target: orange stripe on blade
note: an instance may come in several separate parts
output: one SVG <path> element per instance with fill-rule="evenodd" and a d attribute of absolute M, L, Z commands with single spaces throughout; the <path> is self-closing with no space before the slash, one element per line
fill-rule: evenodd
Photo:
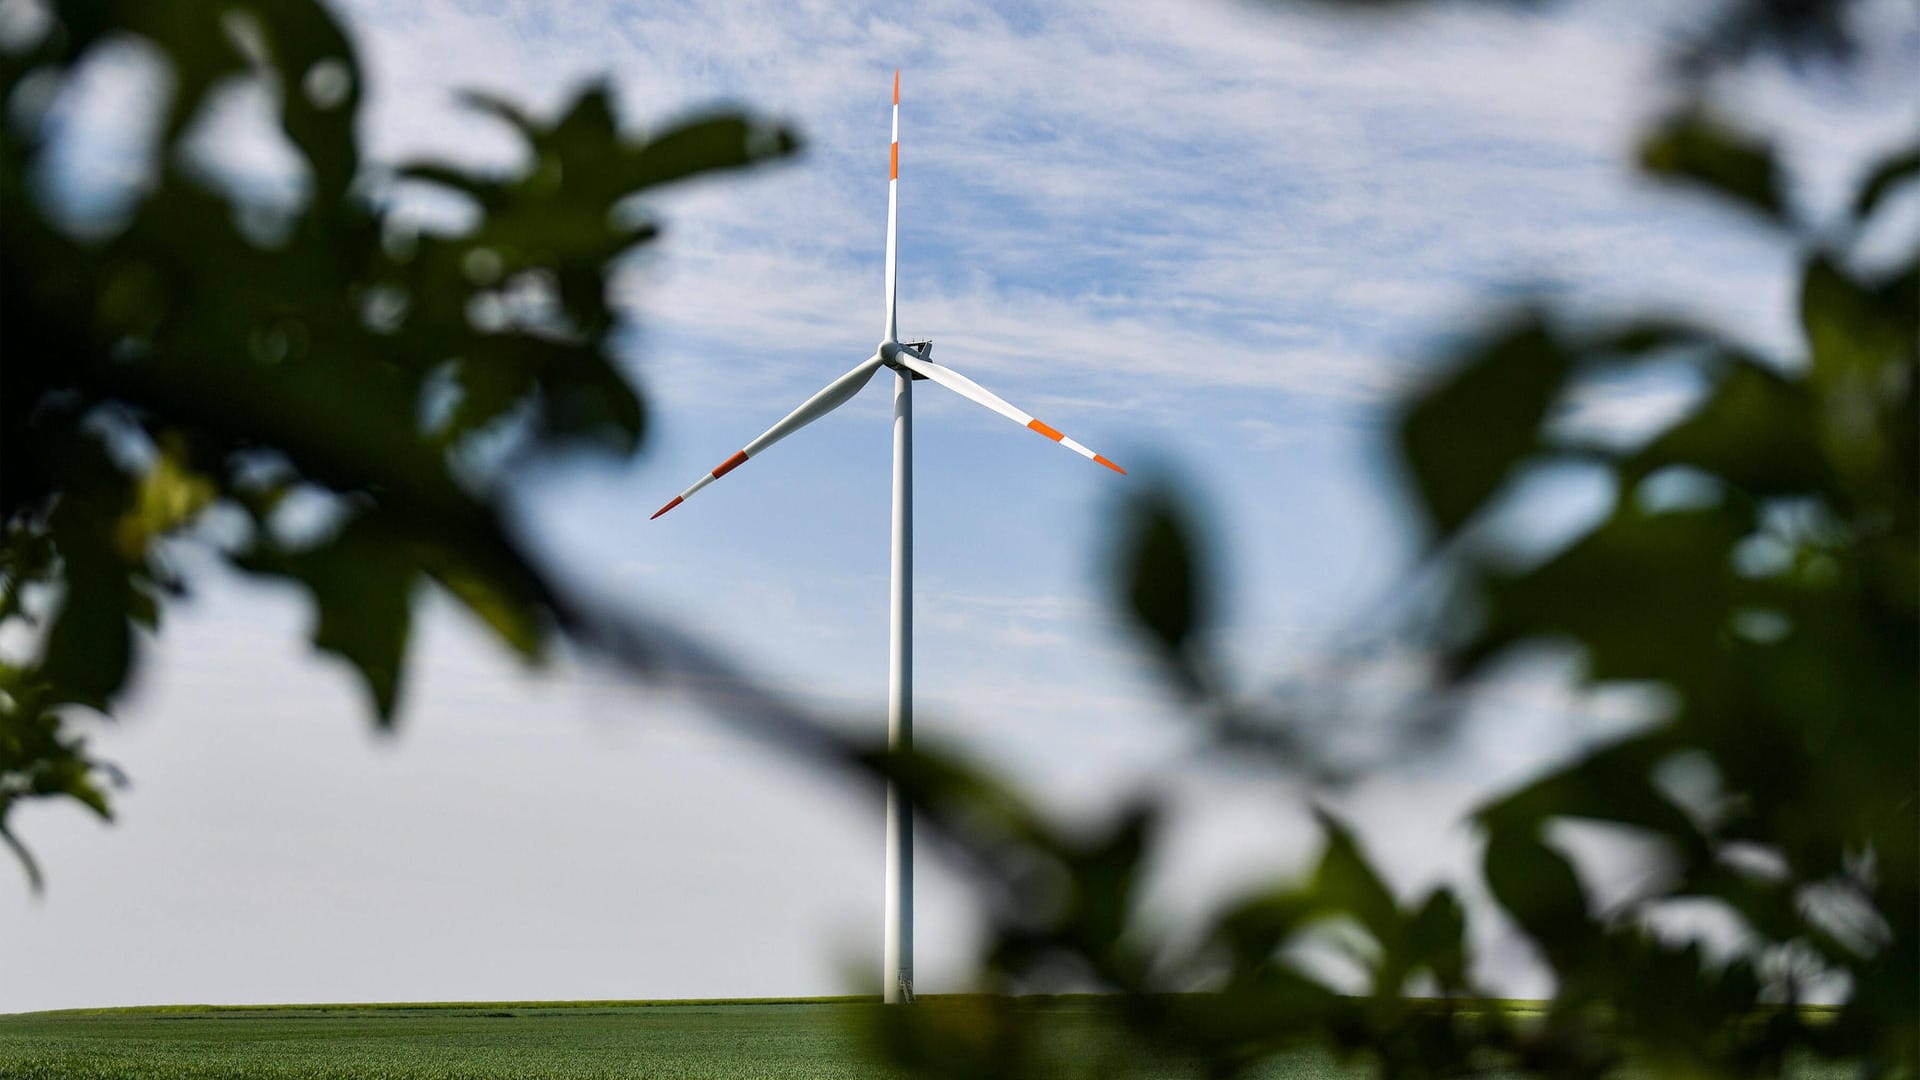
<path fill-rule="evenodd" d="M 1052 428 L 1041 421 L 1034 419 L 1029 422 L 1027 426 L 1031 429 L 1057 442 L 1061 441 L 1064 437 L 1062 433 Z"/>
<path fill-rule="evenodd" d="M 898 142 L 891 143 L 891 156 L 890 179 L 897 179 L 898 169 Z"/>
<path fill-rule="evenodd" d="M 667 504 L 657 511 L 651 516 L 650 520 L 658 518 L 683 502 L 683 498 L 678 495 Z"/>
<path fill-rule="evenodd" d="M 712 476 L 717 479 L 723 476 L 748 460 L 747 454 L 741 450 L 712 471 Z"/>
<path fill-rule="evenodd" d="M 893 93 L 893 104 L 897 106 L 899 103 L 899 86 L 900 74 L 899 69 L 896 69 L 894 80 Z"/>
<path fill-rule="evenodd" d="M 1108 459 L 1101 455 L 1096 454 L 1094 457 L 1095 462 L 1105 466 L 1123 475 L 1126 475 L 1126 471 Z"/>

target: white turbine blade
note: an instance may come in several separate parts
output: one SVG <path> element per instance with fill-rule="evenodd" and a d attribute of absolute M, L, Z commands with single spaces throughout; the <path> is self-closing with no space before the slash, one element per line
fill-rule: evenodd
<path fill-rule="evenodd" d="M 896 291 L 897 275 L 897 244 L 896 240 L 898 153 L 899 72 L 896 68 L 893 91 L 892 134 L 885 264 L 886 308 L 884 341 L 897 341 Z"/>
<path fill-rule="evenodd" d="M 1124 475 L 1125 471 L 1113 462 L 1007 402 L 965 376 L 903 348 L 895 354 L 895 362 L 951 390 L 1063 445 L 1084 457 Z"/>
<path fill-rule="evenodd" d="M 739 451 L 704 476 L 653 514 L 652 518 L 657 519 L 712 482 L 718 479 L 753 457 L 757 457 L 780 440 L 827 414 L 853 397 L 872 377 L 882 364 L 877 354 L 835 380 Z"/>

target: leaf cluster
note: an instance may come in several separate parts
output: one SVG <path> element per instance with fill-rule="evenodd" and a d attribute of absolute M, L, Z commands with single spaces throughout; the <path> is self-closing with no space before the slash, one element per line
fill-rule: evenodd
<path fill-rule="evenodd" d="M 1324 853 L 1310 875 L 1228 902 L 1197 931 L 1152 926 L 1136 902 L 1161 810 L 1149 800 L 1102 827 L 1064 834 L 979 777 L 924 786 L 927 766 L 894 769 L 1007 902 L 982 962 L 988 989 L 1014 994 L 1090 985 L 1109 992 L 1116 1054 L 1154 1054 L 1210 1075 L 1242 1075 L 1290 1048 L 1320 1046 L 1373 1063 L 1383 1076 L 1530 1075 L 1587 1079 L 1644 1067 L 1664 1076 L 1782 1076 L 1810 1057 L 1850 1063 L 1868 1077 L 1920 1075 L 1920 375 L 1920 259 L 1869 260 L 1860 245 L 1891 197 L 1920 177 L 1920 146 L 1873 164 L 1835 224 L 1814 230 L 1795 219 L 1773 148 L 1695 105 L 1648 133 L 1639 158 L 1648 175 L 1737 207 L 1802 250 L 1798 304 L 1805 354 L 1780 360 L 1754 354 L 1733 330 L 1650 314 L 1598 326 L 1543 308 L 1500 318 L 1452 356 L 1398 416 L 1396 448 L 1430 544 L 1425 573 L 1446 585 L 1437 613 L 1421 612 L 1439 700 L 1465 702 L 1518 661 L 1546 652 L 1579 656 L 1581 688 L 1657 688 L 1666 710 L 1630 734 L 1575 756 L 1481 806 L 1471 820 L 1484 844 L 1478 882 L 1552 973 L 1555 996 L 1537 1013 L 1515 1013 L 1479 987 L 1462 902 L 1445 887 L 1406 901 L 1387 887 L 1346 827 L 1323 812 Z M 1264 714 L 1226 696 L 1210 635 L 1204 523 L 1160 491 L 1130 508 L 1119 596 L 1178 693 L 1225 747 L 1243 749 Z M 889 1013 L 884 1034 L 901 1059 L 936 1075 L 1056 1075 L 1060 1066 L 1024 1052 L 1043 1043 L 1017 996 L 967 1017 Z M 1612 506 L 1586 531 L 1546 555 L 1518 560 L 1503 535 L 1527 476 L 1569 465 L 1606 478 Z M 1591 387 L 1657 367 L 1686 371 L 1703 390 L 1683 418 L 1639 441 L 1600 441 L 1564 420 Z M 1561 840 L 1575 822 L 1630 833 L 1652 853 L 1626 900 L 1598 902 L 1592 872 Z M 1732 950 L 1709 949 L 1674 916 L 1707 912 L 1735 931 Z M 1360 977 L 1361 993 L 1328 981 L 1323 961 L 1329 951 Z M 1831 1012 L 1799 1008 L 1814 993 L 1841 996 Z"/>
<path fill-rule="evenodd" d="M 181 544 L 193 544 L 249 574 L 296 584 L 312 602 L 315 646 L 346 661 L 362 680 L 379 723 L 391 724 L 401 699 L 414 603 L 429 584 L 451 596 L 517 654 L 535 660 L 572 618 L 546 570 L 515 531 L 509 504 L 514 466 L 560 453 L 632 454 L 645 432 L 643 401 L 614 360 L 608 276 L 618 260 L 657 232 L 635 199 L 663 184 L 792 154 L 795 136 L 736 113 L 698 117 L 643 137 L 620 128 L 608 86 L 586 85 L 548 121 L 486 96 L 468 103 L 503 124 L 525 149 L 517 166 L 497 171 L 441 162 L 369 163 L 360 154 L 364 68 L 344 26 L 317 0 L 188 4 L 70 0 L 52 5 L 48 25 L 0 50 L 0 223 L 0 352 L 0 630 L 26 645 L 0 669 L 0 835 L 21 800 L 65 795 L 107 815 L 110 770 L 87 754 L 73 710 L 107 711 L 138 667 L 138 639 L 185 590 Z M 111 136 L 61 119 L 54 105 L 132 46 L 164 59 L 164 76 L 141 100 L 158 135 L 136 154 L 141 175 L 125 208 L 59 213 L 59 147 Z M 302 188 L 293 206 L 245 183 L 221 185 L 193 134 L 220 95 L 240 86 L 261 91 L 298 159 Z M 465 224 L 429 229 L 419 208 L 432 199 Z"/>

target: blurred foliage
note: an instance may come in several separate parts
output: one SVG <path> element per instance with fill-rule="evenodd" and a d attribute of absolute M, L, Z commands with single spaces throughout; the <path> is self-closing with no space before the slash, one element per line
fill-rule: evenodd
<path fill-rule="evenodd" d="M 1647 133 L 1637 157 L 1647 174 L 1727 202 L 1803 252 L 1799 306 L 1805 355 L 1769 360 L 1739 344 L 1740 333 L 1659 315 L 1596 325 L 1547 308 L 1494 319 L 1400 414 L 1396 446 L 1431 543 L 1421 572 L 1446 598 L 1413 618 L 1440 674 L 1416 712 L 1442 702 L 1457 724 L 1480 688 L 1528 656 L 1578 654 L 1580 688 L 1658 688 L 1662 714 L 1478 807 L 1471 821 L 1484 844 L 1479 883 L 1553 976 L 1556 995 L 1535 1013 L 1496 1000 L 1477 982 L 1465 908 L 1447 887 L 1405 900 L 1390 890 L 1341 821 L 1321 813 L 1325 849 L 1311 874 L 1225 903 L 1202 927 L 1156 925 L 1136 903 L 1162 807 L 1134 803 L 1105 827 L 1062 830 L 1009 792 L 954 763 L 890 762 L 942 837 L 972 861 L 994 915 L 981 988 L 1009 996 L 1001 1009 L 888 1011 L 879 1032 L 901 1061 L 937 1076 L 1113 1075 L 1108 1060 L 1067 1068 L 1036 1053 L 1044 1015 L 1018 1007 L 1019 995 L 1091 986 L 1110 993 L 1114 1058 L 1179 1062 L 1199 1076 L 1257 1073 L 1278 1055 L 1319 1045 L 1392 1077 L 1471 1075 L 1756 1077 L 1782 1075 L 1821 1059 L 1871 1078 L 1920 1076 L 1920 422 L 1920 265 L 1911 246 L 1892 266 L 1861 251 L 1890 195 L 1920 178 L 1920 145 L 1869 166 L 1854 196 L 1817 232 L 1795 221 L 1774 147 L 1714 114 L 1704 94 Z M 1232 750 L 1287 709 L 1231 699 L 1207 624 L 1204 525 L 1158 490 L 1128 508 L 1119 600 L 1210 737 Z M 1686 81 L 1761 49 L 1844 62 L 1853 55 L 1846 2 L 1733 2 L 1675 57 Z M 1590 388 L 1658 365 L 1690 371 L 1705 388 L 1683 418 L 1632 446 L 1596 439 L 1563 421 Z M 1516 559 L 1508 535 L 1524 476 L 1566 465 L 1604 474 L 1615 494 L 1605 517 L 1551 553 Z M 1632 834 L 1653 850 L 1630 897 L 1600 906 L 1562 836 L 1566 823 L 1595 823 Z M 1307 759 L 1349 715 L 1297 717 L 1271 740 Z M 1734 931 L 1736 946 L 1710 949 L 1673 916 L 1708 912 Z M 1328 955 L 1361 978 L 1362 992 L 1328 982 Z M 1804 1010 L 1809 994 L 1840 996 L 1837 1009 Z"/>
<path fill-rule="evenodd" d="M 1661 687 L 1670 706 L 1658 720 L 1565 762 L 1478 809 L 1484 889 L 1556 977 L 1556 997 L 1538 1012 L 1515 1010 L 1477 983 L 1468 909 L 1452 888 L 1396 895 L 1343 823 L 1323 811 L 1324 849 L 1310 873 L 1230 899 L 1201 927 L 1156 927 L 1141 917 L 1139 891 L 1167 810 L 1143 799 L 1098 826 L 1056 824 L 986 772 L 931 754 L 864 753 L 853 764 L 896 781 L 979 882 L 991 920 L 983 989 L 1005 993 L 1103 989 L 1101 1052 L 1061 1061 L 1017 997 L 882 1013 L 878 1035 L 899 1061 L 936 1076 L 1111 1075 L 1142 1059 L 1230 1077 L 1297 1047 L 1322 1047 L 1396 1078 L 1483 1073 L 1599 1078 L 1632 1066 L 1685 1076 L 1776 1076 L 1804 1056 L 1856 1063 L 1865 1076 L 1916 1076 L 1920 748 L 1920 262 L 1873 266 L 1856 249 L 1892 196 L 1920 175 L 1920 148 L 1868 169 L 1839 226 L 1810 231 L 1792 217 L 1774 150 L 1696 103 L 1648 134 L 1638 158 L 1650 174 L 1723 199 L 1801 246 L 1805 356 L 1777 364 L 1715 327 L 1649 317 L 1597 328 L 1542 309 L 1489 325 L 1400 416 L 1397 447 L 1431 539 L 1428 570 L 1449 595 L 1424 642 L 1443 675 L 1434 698 L 1465 702 L 1506 663 L 1547 647 L 1578 651 L 1584 685 Z M 791 152 L 794 139 L 733 115 L 696 120 L 647 140 L 621 134 L 605 87 L 588 87 L 546 123 L 495 97 L 469 99 L 524 143 L 520 165 L 496 173 L 432 161 L 379 169 L 358 159 L 361 72 L 348 37 L 317 3 L 71 3 L 0 51 L 0 334 L 0 761 L 0 825 L 22 799 L 65 795 L 106 814 L 113 775 L 71 730 L 76 710 L 110 708 L 182 580 L 179 545 L 193 541 L 248 572 L 301 585 L 313 599 L 316 645 L 353 665 L 384 724 L 400 701 L 413 598 L 435 582 L 528 658 L 584 623 L 511 527 L 510 466 L 571 448 L 629 453 L 643 434 L 641 403 L 607 356 L 609 263 L 654 233 L 628 200 L 654 185 Z M 1129 508 L 1121 600 L 1183 700 L 1228 747 L 1274 732 L 1275 709 L 1231 698 L 1214 638 L 1203 523 L 1158 490 Z M 169 87 L 130 209 L 75 224 L 48 206 L 61 100 L 90 62 L 131 40 L 165 57 Z M 238 82 L 264 88 L 305 171 L 299 205 L 285 209 L 210 182 L 189 136 L 212 96 Z M 1740 0 L 1675 53 L 1689 79 L 1760 49 L 1846 61 L 1849 5 L 1841 0 Z M 1516 563 L 1489 524 L 1529 471 L 1568 462 L 1606 474 L 1616 495 L 1605 518 L 1556 552 Z M 1581 439 L 1558 420 L 1593 382 L 1658 363 L 1686 365 L 1706 388 L 1683 419 L 1632 447 Z M 824 760 L 848 760 L 848 746 L 684 640 L 670 657 L 749 723 Z M 1600 909 L 1558 835 L 1567 821 L 1627 828 L 1663 852 L 1637 893 Z M 1711 955 L 1665 919 L 1704 905 L 1742 930 L 1733 955 Z M 467 225 L 430 232 L 397 208 L 412 187 L 461 204 Z M 1272 740 L 1306 759 L 1326 733 L 1295 729 Z M 1840 1007 L 1820 1014 L 1794 1008 L 1812 988 L 1839 991 Z M 1329 954 L 1354 973 L 1360 992 L 1325 978 Z"/>
<path fill-rule="evenodd" d="M 0 353 L 0 643 L 0 834 L 35 872 L 6 822 L 23 799 L 68 796 L 107 816 L 113 769 L 92 757 L 75 729 L 76 710 L 108 711 L 138 668 L 140 642 L 184 589 L 181 544 L 195 543 L 245 572 L 298 585 L 312 598 L 315 646 L 346 660 L 365 682 L 377 721 L 390 725 L 402 694 L 411 615 L 424 582 L 440 586 L 520 655 L 533 660 L 576 617 L 514 529 L 509 510 L 511 466 L 570 450 L 628 455 L 644 435 L 643 403 L 612 360 L 608 277 L 615 260 L 656 233 L 632 198 L 662 184 L 792 153 L 795 137 L 741 115 L 701 116 L 642 139 L 620 129 L 606 85 L 585 86 L 548 122 L 497 98 L 472 96 L 467 103 L 502 123 L 524 147 L 518 165 L 498 171 L 432 161 L 385 167 L 361 159 L 363 72 L 351 38 L 317 0 L 188 4 L 70 0 L 41 11 L 13 4 L 0 53 Z M 193 135 L 223 95 L 243 86 L 263 92 L 300 168 L 298 201 L 280 206 L 268 191 L 226 184 Z M 87 76 L 134 81 L 156 133 L 149 146 L 67 118 Z M 60 208 L 65 160 L 134 160 L 140 177 L 121 206 Z M 125 59 L 131 48 L 163 59 L 165 77 L 145 80 Z M 425 228 L 423 204 L 462 219 L 460 227 Z"/>

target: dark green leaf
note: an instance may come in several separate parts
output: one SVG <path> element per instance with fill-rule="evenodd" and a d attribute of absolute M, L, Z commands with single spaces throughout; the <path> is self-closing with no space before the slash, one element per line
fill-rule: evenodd
<path fill-rule="evenodd" d="M 1706 843 L 1691 818 L 1660 791 L 1653 782 L 1654 769 L 1675 750 L 1671 738 L 1663 732 L 1622 741 L 1588 754 L 1570 765 L 1554 770 L 1477 811 L 1477 816 L 1495 828 L 1510 831 L 1532 830 L 1556 818 L 1578 818 L 1619 823 L 1651 831 L 1671 842 L 1675 849 L 1689 855 L 1704 851 Z"/>
<path fill-rule="evenodd" d="M 516 587 L 512 577 L 489 573 L 466 564 L 457 550 L 444 550 L 428 569 L 434 579 L 478 617 L 508 645 L 525 658 L 537 659 L 541 656 L 549 629 L 550 618 L 538 596 Z"/>
<path fill-rule="evenodd" d="M 1189 661 L 1187 649 L 1193 635 L 1204 627 L 1210 614 L 1204 576 L 1194 529 L 1187 515 L 1166 490 L 1156 490 L 1135 499 L 1129 506 L 1120 556 L 1127 607 L 1136 622 L 1182 670 Z"/>
<path fill-rule="evenodd" d="M 1632 483 L 1665 467 L 1686 466 L 1714 474 L 1755 497 L 1818 491 L 1830 486 L 1831 476 L 1818 449 L 1814 404 L 1803 384 L 1751 363 L 1735 363 L 1724 368 L 1706 400 L 1681 422 L 1622 464 L 1622 481 Z"/>
<path fill-rule="evenodd" d="M 1662 317 L 1645 317 L 1620 327 L 1613 328 L 1581 342 L 1581 348 L 1585 351 L 1631 359 L 1659 356 L 1678 349 L 1723 349 L 1724 345 L 1710 328 L 1688 321 Z"/>
<path fill-rule="evenodd" d="M 575 350 L 561 355 L 543 368 L 539 380 L 541 429 L 556 444 L 579 444 L 596 446 L 615 453 L 628 454 L 637 449 L 645 429 L 645 415 L 642 402 L 607 356 L 593 350 Z"/>
<path fill-rule="evenodd" d="M 1484 862 L 1485 879 L 1495 898 L 1543 949 L 1556 967 L 1568 966 L 1593 939 L 1585 895 L 1570 863 L 1528 830 L 1495 828 L 1490 831 Z"/>
<path fill-rule="evenodd" d="M 1741 202 L 1773 222 L 1785 222 L 1787 214 L 1777 168 L 1770 146 L 1740 134 L 1701 112 L 1688 112 L 1672 118 L 1641 144 L 1641 164 L 1647 171 L 1668 180 L 1700 185 Z"/>
<path fill-rule="evenodd" d="M 394 171 L 397 178 L 424 182 L 443 186 L 471 196 L 482 208 L 491 209 L 499 205 L 504 198 L 505 185 L 494 179 L 471 173 L 457 166 L 431 162 L 415 162 L 400 167 Z"/>
<path fill-rule="evenodd" d="M 1482 662 L 1500 654 L 1500 649 L 1520 641 L 1562 639 L 1580 644 L 1587 654 L 1593 679 L 1666 679 L 1683 688 L 1718 679 L 1725 653 L 1722 640 L 1735 589 L 1731 553 L 1752 523 L 1735 508 L 1720 506 L 1650 514 L 1628 499 L 1608 522 L 1555 558 L 1521 577 L 1489 579 L 1485 590 L 1489 610 L 1485 628 L 1472 650 Z"/>
<path fill-rule="evenodd" d="M 1814 380 L 1831 391 L 1850 380 L 1878 381 L 1889 367 L 1911 362 L 1915 347 L 1915 330 L 1920 327 L 1920 297 L 1915 297 L 1916 283 L 1909 277 L 1895 277 L 1876 288 L 1860 281 L 1823 256 L 1810 258 L 1804 275 L 1801 299 L 1801 316 L 1811 350 Z"/>
<path fill-rule="evenodd" d="M 1464 911 L 1452 891 L 1442 888 L 1432 892 L 1407 924 L 1408 967 L 1423 967 L 1431 971 L 1443 990 L 1456 991 L 1468 986 L 1466 922 Z"/>
<path fill-rule="evenodd" d="M 790 129 L 763 126 L 741 116 L 729 115 L 692 120 L 651 139 L 639 152 L 633 175 L 634 187 L 657 186 L 718 169 L 735 168 L 763 160 L 788 156 L 799 150 L 799 139 Z"/>
<path fill-rule="evenodd" d="M 1310 889 L 1286 887 L 1267 890 L 1237 902 L 1217 919 L 1213 930 L 1216 942 L 1224 948 L 1231 963 L 1230 976 L 1236 984 L 1249 982 L 1265 974 L 1274 960 L 1276 952 L 1306 924 L 1322 913 L 1318 896 Z"/>
<path fill-rule="evenodd" d="M 289 136 L 307 159 L 315 180 L 315 206 L 331 218 L 359 169 L 355 125 L 362 88 L 362 73 L 351 42 L 336 17 L 322 4 L 263 3 L 256 10 L 282 84 L 282 121 Z"/>
<path fill-rule="evenodd" d="M 1831 261 L 1817 256 L 1808 263 L 1801 299 L 1801 313 L 1811 353 L 1810 386 L 1817 402 L 1816 418 L 1821 422 L 1821 446 L 1834 473 L 1846 482 L 1851 498 L 1912 525 L 1914 518 L 1913 480 L 1920 434 L 1920 316 L 1920 263 L 1911 264 L 1875 282 L 1858 279 Z M 1892 580 L 1914 581 L 1911 558 L 1889 551 L 1884 559 Z M 1894 593 L 1911 597 L 1912 590 L 1896 584 Z"/>
<path fill-rule="evenodd" d="M 1873 169 L 1857 194 L 1853 208 L 1855 219 L 1864 225 L 1887 196 L 1900 186 L 1920 175 L 1920 144 L 1886 158 Z"/>
<path fill-rule="evenodd" d="M 0 843 L 4 843 L 14 856 L 25 875 L 30 889 L 38 893 L 44 887 L 44 877 L 30 850 L 23 845 L 6 824 L 3 813 L 0 813 Z"/>
<path fill-rule="evenodd" d="M 66 594 L 49 631 L 40 674 L 49 683 L 60 688 L 58 699 L 91 705 L 103 703 L 118 693 L 127 677 L 132 661 L 132 636 L 128 621 L 134 613 L 134 595 L 125 567 L 108 556 L 75 551 L 68 556 L 65 578 Z"/>
<path fill-rule="evenodd" d="M 221 5 L 123 2 L 113 3 L 67 3 L 59 6 L 58 17 L 66 28 L 71 55 L 77 56 L 119 33 L 129 32 L 147 38 L 163 51 L 172 68 L 173 91 L 164 126 L 164 140 L 170 143 L 182 134 L 204 104 L 207 95 L 225 78 L 245 71 L 247 61 L 222 23 L 223 12 Z"/>
<path fill-rule="evenodd" d="M 1530 318 L 1456 360 L 1439 382 L 1421 395 L 1400 422 L 1399 435 L 1403 459 L 1410 470 L 1431 521 L 1443 536 L 1451 534 L 1488 500 L 1530 450 L 1538 445 L 1538 430 L 1569 372 L 1572 357 L 1539 320 Z"/>
<path fill-rule="evenodd" d="M 570 162 L 587 158 L 608 156 L 608 150 L 618 146 L 620 137 L 613 109 L 610 87 L 603 81 L 596 81 L 583 87 L 557 123 L 536 141 L 536 145 L 559 147 L 562 158 Z"/>
<path fill-rule="evenodd" d="M 1135 891 L 1155 819 L 1151 811 L 1136 809 L 1122 815 L 1107 834 L 1073 852 L 1068 862 L 1075 899 L 1067 931 L 1087 954 L 1113 963 L 1130 915 Z"/>
<path fill-rule="evenodd" d="M 458 98 L 465 106 L 507 122 L 530 142 L 537 140 L 542 130 L 541 125 L 515 103 L 501 96 L 483 91 L 467 90 L 459 93 Z"/>
<path fill-rule="evenodd" d="M 1326 837 L 1326 845 L 1311 885 L 1315 898 L 1329 910 L 1352 914 L 1382 945 L 1393 947 L 1403 933 L 1403 919 L 1396 900 L 1362 853 L 1350 831 L 1327 811 L 1316 810 L 1316 817 Z"/>
<path fill-rule="evenodd" d="M 316 612 L 312 641 L 319 650 L 336 654 L 351 663 L 368 687 L 377 716 L 383 724 L 392 724 L 400 687 L 405 650 L 410 633 L 412 592 L 418 577 L 418 565 L 408 544 L 368 514 L 349 521 L 333 538 L 311 549 L 293 553 L 257 552 L 242 563 L 254 572 L 291 578 L 310 591 Z"/>

